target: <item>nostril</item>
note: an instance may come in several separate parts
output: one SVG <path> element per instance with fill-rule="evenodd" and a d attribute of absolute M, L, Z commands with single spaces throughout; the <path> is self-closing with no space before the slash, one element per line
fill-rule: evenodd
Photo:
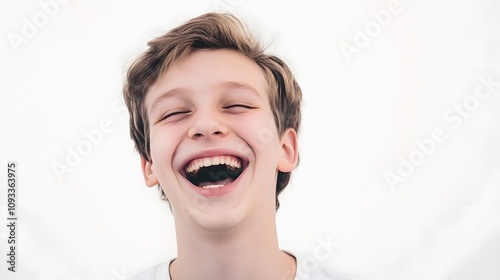
<path fill-rule="evenodd" d="M 197 132 L 191 131 L 188 133 L 191 138 L 203 138 L 213 136 L 220 136 L 225 134 L 223 131 L 219 130 L 213 130 L 212 134 L 207 131 L 207 133 L 202 132 L 204 131 Z"/>

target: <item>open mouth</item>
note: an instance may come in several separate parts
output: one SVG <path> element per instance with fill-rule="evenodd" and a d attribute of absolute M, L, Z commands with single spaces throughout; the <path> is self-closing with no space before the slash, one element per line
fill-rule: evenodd
<path fill-rule="evenodd" d="M 242 173 L 245 167 L 245 163 L 241 158 L 230 155 L 222 155 L 220 156 L 216 156 L 199 158 L 192 160 L 185 165 L 184 170 L 187 179 L 195 186 L 206 189 L 214 189 L 223 187 L 235 181 Z"/>

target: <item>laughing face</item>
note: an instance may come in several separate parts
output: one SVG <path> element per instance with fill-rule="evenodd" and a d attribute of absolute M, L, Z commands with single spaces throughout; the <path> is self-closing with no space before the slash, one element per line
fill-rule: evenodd
<path fill-rule="evenodd" d="M 183 223 L 210 230 L 222 230 L 232 228 L 244 221 L 275 210 L 275 190 L 278 170 L 288 173 L 295 168 L 297 161 L 297 135 L 293 129 L 287 129 L 282 135 L 278 134 L 269 100 L 268 85 L 261 68 L 252 60 L 236 51 L 226 50 L 198 50 L 172 66 L 149 90 L 145 100 L 150 126 L 151 161 L 142 160 L 143 171 L 147 185 L 151 187 L 159 183 L 170 201 L 176 224 Z"/>

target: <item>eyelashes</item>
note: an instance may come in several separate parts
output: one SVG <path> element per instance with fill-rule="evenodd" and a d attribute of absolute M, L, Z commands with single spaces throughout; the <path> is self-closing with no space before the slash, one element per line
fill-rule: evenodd
<path fill-rule="evenodd" d="M 221 109 L 225 112 L 235 114 L 245 113 L 258 108 L 254 106 L 246 104 L 238 103 L 234 104 L 226 105 Z M 181 120 L 188 115 L 192 113 L 192 111 L 190 110 L 174 110 L 176 111 L 172 111 L 168 112 L 159 118 L 158 122 L 165 121 L 177 121 Z"/>
<path fill-rule="evenodd" d="M 175 118 L 176 119 L 181 117 L 186 114 L 188 114 L 192 111 L 184 110 L 182 111 L 176 111 L 170 112 L 162 116 L 159 120 L 159 121 L 163 121 L 163 120 Z"/>
<path fill-rule="evenodd" d="M 249 105 L 243 104 L 233 104 L 228 106 L 223 107 L 224 109 L 239 108 L 250 109 L 254 109 L 257 108 Z"/>

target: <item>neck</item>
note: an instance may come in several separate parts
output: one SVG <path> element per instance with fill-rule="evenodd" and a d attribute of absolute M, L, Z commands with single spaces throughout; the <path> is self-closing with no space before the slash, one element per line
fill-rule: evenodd
<path fill-rule="evenodd" d="M 176 227 L 177 232 L 178 256 L 171 266 L 171 279 L 176 280 L 193 280 L 197 279 L 212 280 L 227 280 L 231 279 L 248 280 L 270 280 L 283 279 L 290 280 L 294 278 L 296 267 L 295 259 L 279 249 L 276 230 L 275 213 L 271 215 L 255 215 L 240 225 L 222 232 L 211 232 L 196 230 L 185 225 Z"/>

